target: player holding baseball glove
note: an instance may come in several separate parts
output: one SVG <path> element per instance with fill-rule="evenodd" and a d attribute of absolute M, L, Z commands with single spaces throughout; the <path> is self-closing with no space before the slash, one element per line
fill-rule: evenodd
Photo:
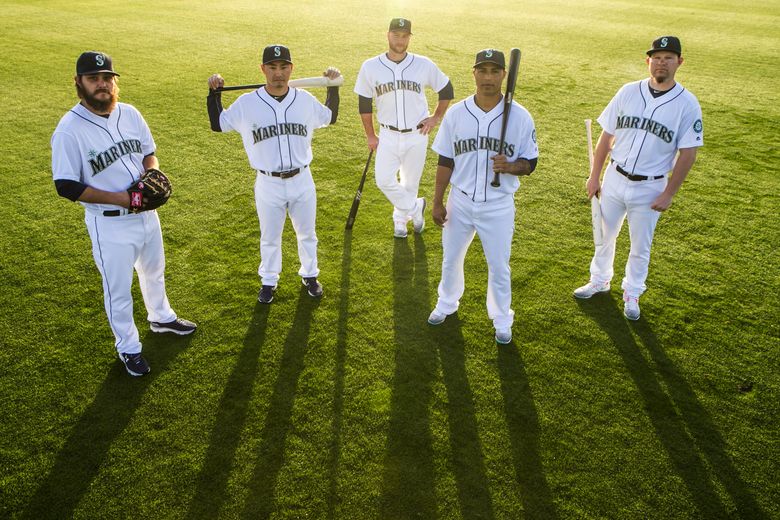
<path fill-rule="evenodd" d="M 151 330 L 185 335 L 195 331 L 196 324 L 177 317 L 167 299 L 164 276 L 165 261 L 160 223 L 155 209 L 166 202 L 171 193 L 170 182 L 159 169 L 159 162 L 155 155 L 155 144 L 148 126 L 141 115 L 133 106 L 118 102 L 118 74 L 113 70 L 111 58 L 104 53 L 91 51 L 82 53 L 77 60 L 75 82 L 80 101 L 62 117 L 51 139 L 53 176 L 58 193 L 69 200 L 81 202 L 85 209 L 85 222 L 91 239 L 94 260 L 103 279 L 105 309 L 116 340 L 116 349 L 129 375 L 142 376 L 151 370 L 141 353 L 142 347 L 134 320 L 131 290 L 133 268 L 137 272 Z"/>

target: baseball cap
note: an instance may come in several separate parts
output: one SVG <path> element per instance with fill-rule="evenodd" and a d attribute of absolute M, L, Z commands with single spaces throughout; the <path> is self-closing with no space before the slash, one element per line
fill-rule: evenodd
<path fill-rule="evenodd" d="M 391 20 L 389 27 L 389 31 L 407 32 L 412 35 L 411 30 L 412 24 L 410 20 L 403 18 L 395 18 Z"/>
<path fill-rule="evenodd" d="M 280 44 L 273 44 L 268 46 L 263 50 L 262 61 L 265 64 L 275 61 L 285 61 L 289 63 L 292 63 L 290 51 L 288 47 Z"/>
<path fill-rule="evenodd" d="M 107 72 L 119 77 L 119 74 L 114 71 L 112 65 L 112 60 L 110 56 L 104 53 L 95 51 L 86 51 L 81 54 L 77 60 L 76 67 L 76 75 L 83 75 Z"/>
<path fill-rule="evenodd" d="M 484 49 L 477 53 L 475 62 L 474 67 L 475 67 L 483 63 L 491 63 L 495 64 L 499 66 L 503 69 L 505 69 L 505 57 L 503 52 L 493 49 Z"/>
<path fill-rule="evenodd" d="M 645 53 L 649 56 L 658 51 L 667 51 L 675 53 L 679 56 L 681 56 L 681 44 L 679 38 L 672 36 L 663 36 L 656 39 L 652 42 L 652 47 Z"/>

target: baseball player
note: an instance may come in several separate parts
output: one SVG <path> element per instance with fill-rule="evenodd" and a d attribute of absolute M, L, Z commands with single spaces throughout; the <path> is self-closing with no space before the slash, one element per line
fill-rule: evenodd
<path fill-rule="evenodd" d="M 590 282 L 574 291 L 576 298 L 589 298 L 598 293 L 610 291 L 616 240 L 624 220 L 628 219 L 631 247 L 622 283 L 625 317 L 636 321 L 640 315 L 638 300 L 645 290 L 653 235 L 660 214 L 668 208 L 695 161 L 698 147 L 703 145 L 702 113 L 697 98 L 675 80 L 675 73 L 683 62 L 680 39 L 673 36 L 663 36 L 653 42 L 646 59 L 650 78 L 623 85 L 597 120 L 603 129 L 595 150 L 593 164 L 586 187 L 589 199 L 599 194 L 604 228 L 603 246 L 596 247 L 590 268 Z M 610 157 L 602 185 L 600 178 L 608 153 Z M 671 169 L 671 178 L 666 177 Z"/>
<path fill-rule="evenodd" d="M 165 261 L 160 223 L 156 210 L 129 213 L 130 196 L 127 190 L 147 170 L 160 167 L 155 152 L 156 146 L 145 120 L 133 106 L 118 102 L 118 75 L 113 69 L 111 57 L 104 53 L 89 51 L 81 54 L 76 63 L 75 85 L 80 101 L 61 118 L 51 138 L 53 177 L 58 194 L 72 201 L 78 201 L 85 207 L 85 222 L 92 244 L 93 257 L 103 280 L 105 310 L 116 340 L 115 347 L 130 376 L 142 376 L 151 370 L 141 353 L 142 347 L 134 320 L 131 287 L 135 267 L 152 331 L 185 335 L 196 331 L 196 324 L 177 317 L 166 296 L 164 275 Z"/>
<path fill-rule="evenodd" d="M 241 96 L 227 109 L 223 110 L 220 93 L 213 90 L 224 86 L 224 79 L 217 73 L 207 79 L 210 90 L 207 105 L 212 130 L 220 132 L 236 131 L 241 135 L 250 165 L 257 173 L 255 183 L 255 199 L 260 228 L 260 245 L 261 261 L 258 272 L 262 282 L 258 300 L 267 304 L 273 301 L 282 267 L 281 239 L 286 216 L 290 216 L 297 237 L 300 265 L 299 273 L 310 297 L 320 297 L 323 293 L 322 285 L 318 282 L 317 239 L 315 231 L 316 203 L 316 191 L 310 168 L 312 157 L 311 142 L 314 130 L 335 123 L 338 114 L 339 98 L 338 87 L 328 87 L 325 106 L 307 91 L 287 86 L 294 67 L 289 49 L 285 45 L 273 44 L 263 49 L 261 70 L 267 79 L 265 86 Z M 330 67 L 323 74 L 333 80 L 341 75 L 337 69 Z"/>
<path fill-rule="evenodd" d="M 488 266 L 487 310 L 494 324 L 496 342 L 503 344 L 511 342 L 514 313 L 511 308 L 511 281 L 509 264 L 515 213 L 514 193 L 519 187 L 519 176 L 532 174 L 537 164 L 538 150 L 533 119 L 525 108 L 514 102 L 508 119 L 504 147 L 499 149 L 503 110 L 502 82 L 506 74 L 504 53 L 496 50 L 486 49 L 477 53 L 473 71 L 476 87 L 475 95 L 457 103 L 447 112 L 432 147 L 439 155 L 432 214 L 434 222 L 443 228 L 442 236 L 443 256 L 441 281 L 438 287 L 438 300 L 427 321 L 432 325 L 438 325 L 457 310 L 464 291 L 464 259 L 475 234 L 479 235 Z M 506 173 L 499 188 L 491 187 L 494 172 Z M 451 187 L 445 209 L 442 198 L 449 183 Z"/>
<path fill-rule="evenodd" d="M 387 35 L 389 47 L 387 52 L 365 61 L 362 65 L 353 91 L 359 96 L 359 109 L 369 149 L 376 151 L 375 170 L 376 184 L 393 205 L 394 237 L 406 238 L 408 222 L 412 220 L 414 232 L 421 233 L 425 225 L 424 215 L 425 199 L 417 196 L 428 144 L 428 135 L 441 121 L 454 94 L 451 82 L 429 58 L 407 52 L 411 36 L 411 22 L 403 18 L 394 18 L 390 23 Z M 437 91 L 439 100 L 433 115 L 429 115 L 425 86 Z M 378 120 L 380 127 L 379 137 L 375 133 L 372 111 L 372 99 L 376 99 Z"/>

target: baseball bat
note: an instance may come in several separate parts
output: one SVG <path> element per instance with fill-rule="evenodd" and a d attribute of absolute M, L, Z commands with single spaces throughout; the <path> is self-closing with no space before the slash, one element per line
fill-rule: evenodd
<path fill-rule="evenodd" d="M 517 47 L 510 50 L 510 57 L 506 91 L 504 98 L 504 104 L 498 154 L 503 154 L 503 150 L 507 125 L 509 118 L 516 82 L 521 55 L 521 51 Z M 493 187 L 500 187 L 500 172 L 494 172 L 494 177 L 491 183 Z"/>
<path fill-rule="evenodd" d="M 293 79 L 288 82 L 288 86 L 299 88 L 308 88 L 342 86 L 344 79 L 342 75 L 334 79 L 331 79 L 324 76 L 315 76 L 317 77 L 312 77 Z M 264 86 L 266 84 L 249 84 L 247 85 L 225 86 L 214 90 L 217 92 L 237 90 L 247 90 L 256 89 Z"/>
<path fill-rule="evenodd" d="M 352 204 L 346 224 L 346 230 L 351 230 L 354 224 L 361 199 L 362 193 L 368 170 L 373 154 L 373 150 L 370 150 L 362 175 L 360 183 Z"/>
<path fill-rule="evenodd" d="M 591 198 L 591 210 L 593 237 L 595 246 L 601 246 L 603 243 L 603 222 L 600 201 L 597 194 Z M 585 122 L 586 132 L 588 144 L 588 153 L 590 169 L 592 170 L 594 158 L 593 157 L 593 153 L 591 119 L 586 119 Z"/>

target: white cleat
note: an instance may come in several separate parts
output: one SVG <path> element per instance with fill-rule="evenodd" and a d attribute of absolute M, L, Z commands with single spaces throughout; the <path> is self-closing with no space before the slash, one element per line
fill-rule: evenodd
<path fill-rule="evenodd" d="M 638 303 L 638 298 L 632 297 L 624 294 L 624 316 L 628 319 L 634 321 L 638 320 L 640 316 L 640 309 Z"/>
<path fill-rule="evenodd" d="M 587 284 L 576 289 L 575 289 L 573 293 L 574 297 L 581 299 L 588 299 L 596 294 L 610 291 L 610 284 L 611 283 L 607 282 L 601 285 L 596 285 L 590 282 L 587 283 Z"/>
<path fill-rule="evenodd" d="M 446 319 L 447 315 L 434 309 L 431 313 L 428 318 L 428 323 L 431 325 L 439 325 L 443 323 Z"/>
<path fill-rule="evenodd" d="M 407 224 L 396 221 L 394 224 L 394 238 L 407 238 L 408 231 L 407 230 Z"/>
<path fill-rule="evenodd" d="M 412 215 L 413 228 L 415 233 L 421 234 L 425 227 L 425 222 L 424 213 L 426 205 L 426 202 L 424 198 L 416 198 L 416 204 L 415 209 Z"/>
<path fill-rule="evenodd" d="M 503 330 L 496 330 L 495 337 L 495 341 L 500 344 L 509 344 L 512 340 L 512 333 L 511 329 L 505 329 Z"/>

